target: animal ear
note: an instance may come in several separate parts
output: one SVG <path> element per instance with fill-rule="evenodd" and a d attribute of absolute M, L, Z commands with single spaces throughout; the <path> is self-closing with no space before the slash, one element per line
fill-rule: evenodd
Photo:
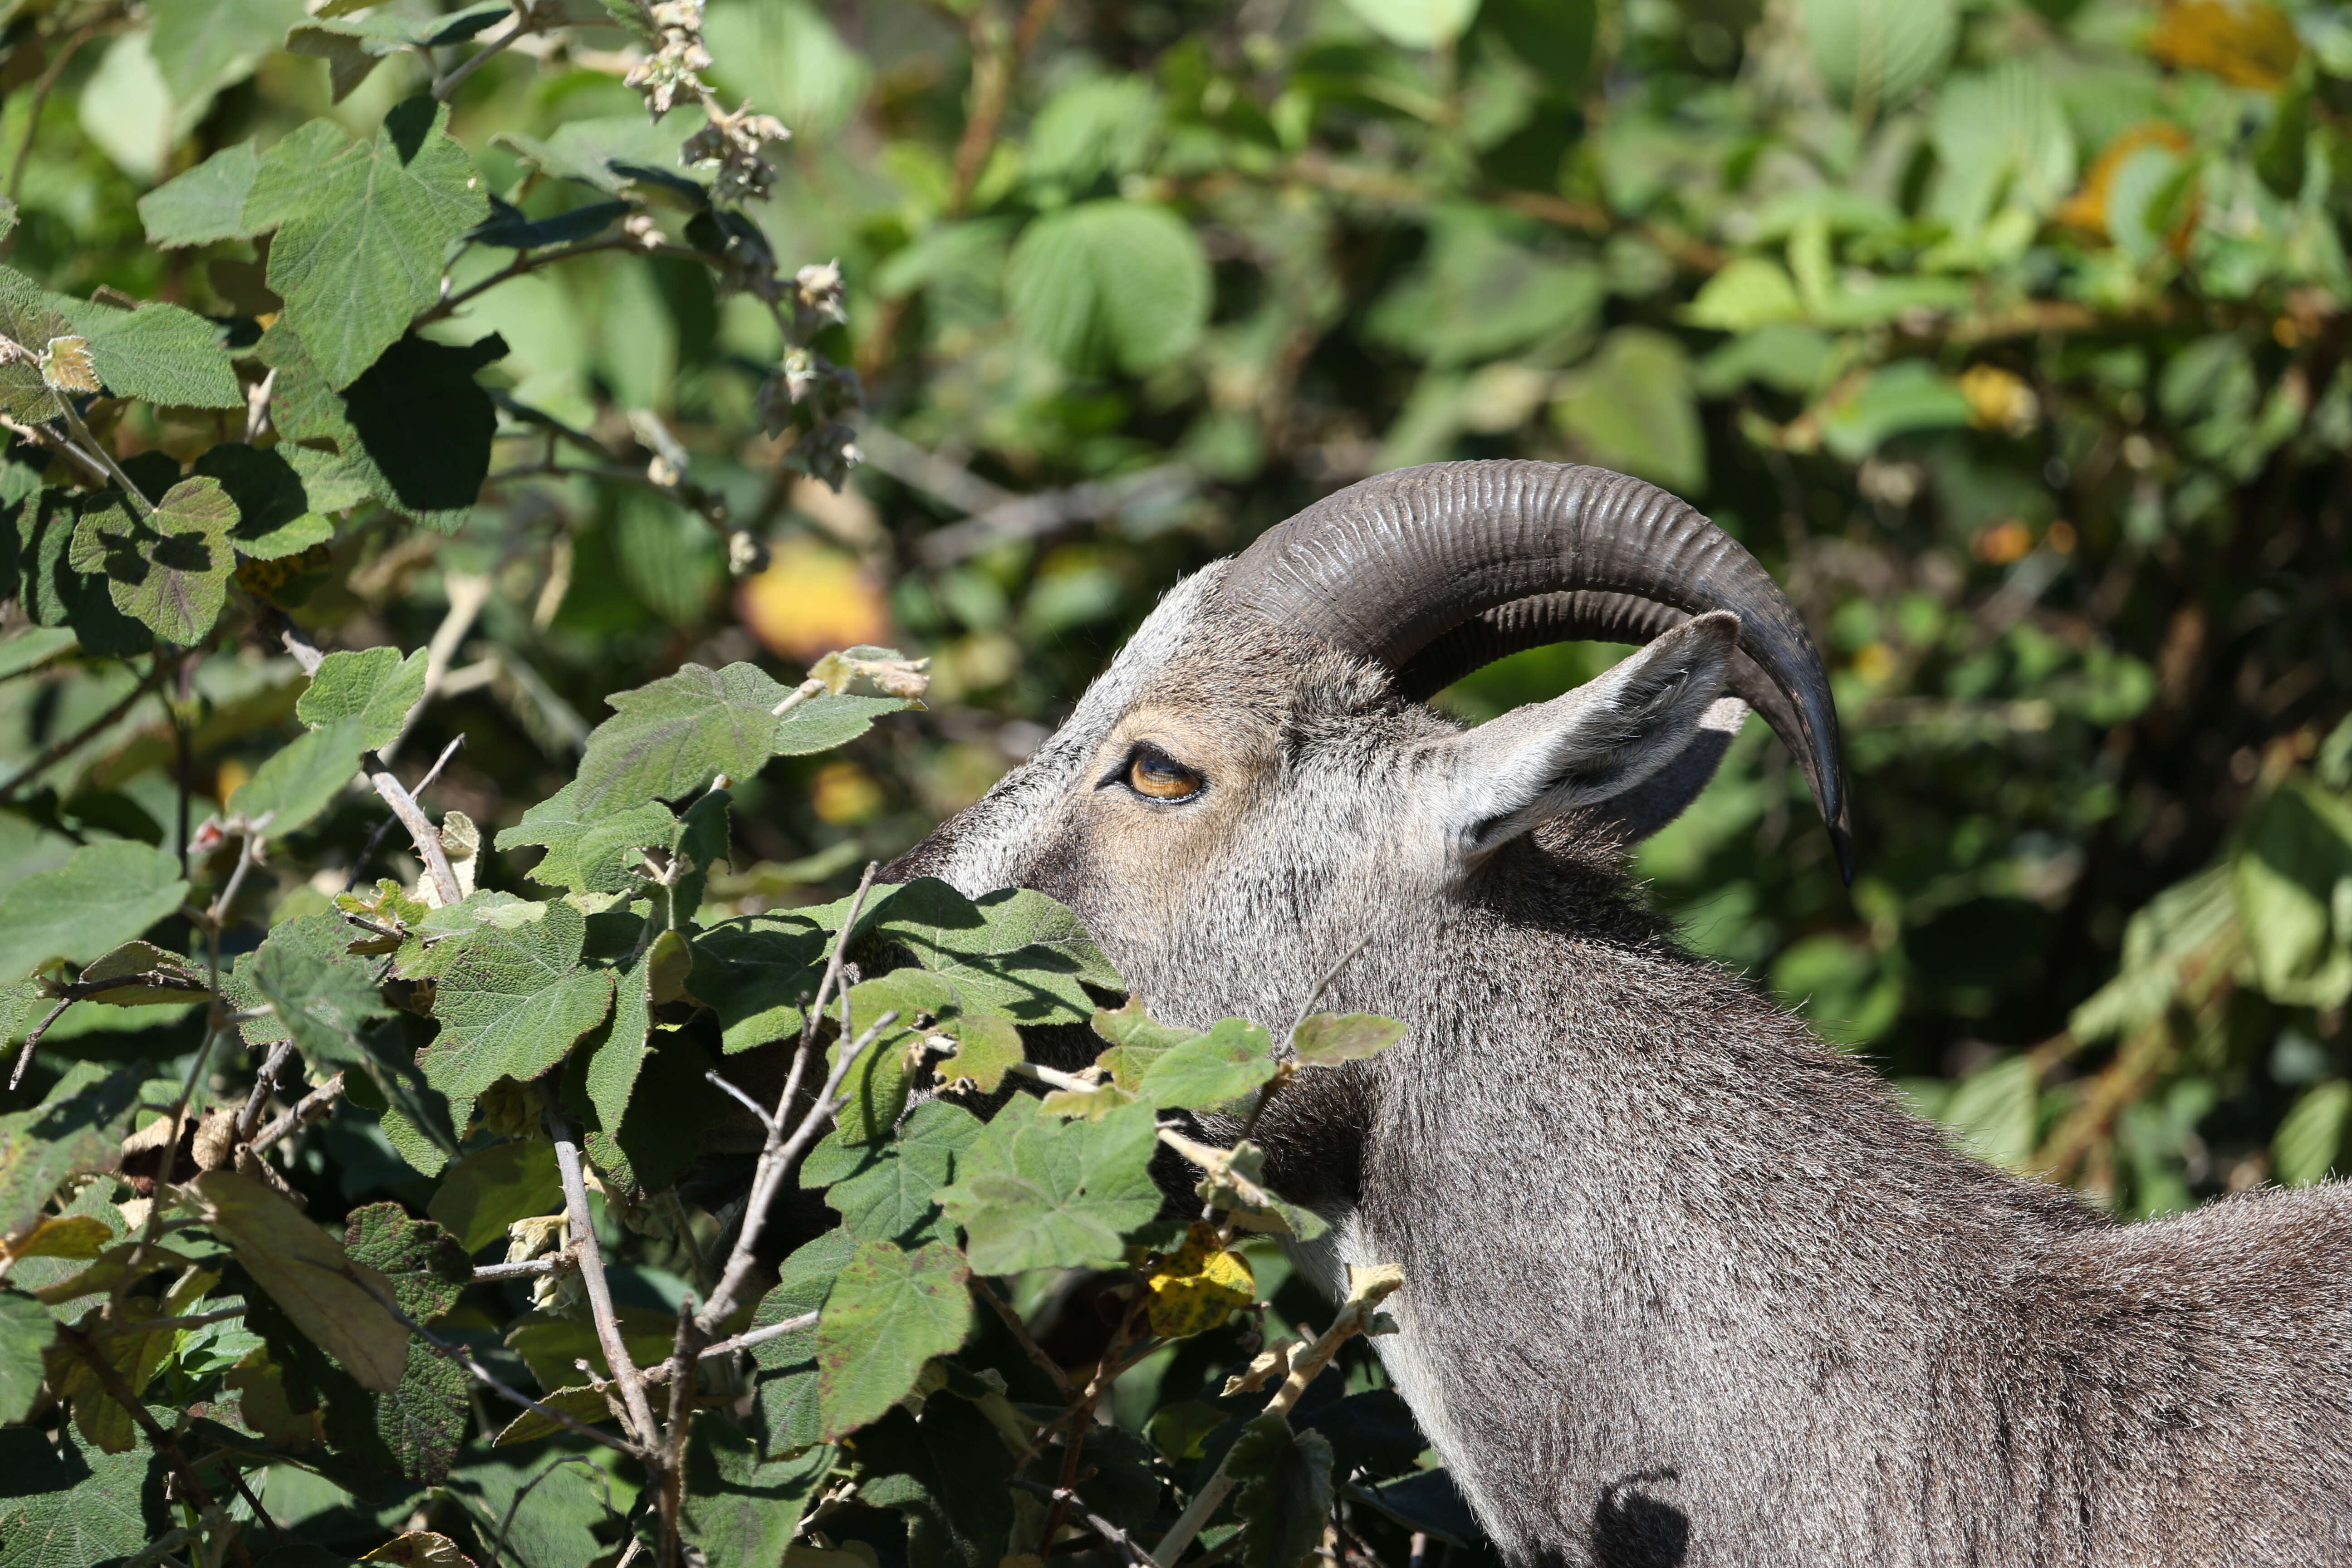
<path fill-rule="evenodd" d="M 1618 797 L 1651 778 L 1685 751 L 1718 693 L 1726 664 L 1737 641 L 1739 619 L 1727 611 L 1698 616 L 1622 661 L 1604 675 L 1555 700 L 1521 708 L 1443 742 L 1451 768 L 1444 800 L 1444 824 L 1458 857 L 1471 862 L 1561 812 Z"/>
<path fill-rule="evenodd" d="M 1601 805 L 1595 811 L 1596 824 L 1626 849 L 1653 835 L 1677 818 L 1709 784 L 1751 711 L 1747 703 L 1736 697 L 1721 697 L 1706 709 L 1694 733 L 1680 752 L 1644 781 Z"/>

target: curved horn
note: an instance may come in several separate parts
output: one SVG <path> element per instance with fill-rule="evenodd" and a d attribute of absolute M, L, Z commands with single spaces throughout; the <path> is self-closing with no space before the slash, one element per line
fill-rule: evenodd
<path fill-rule="evenodd" d="M 1724 608 L 1741 616 L 1740 644 L 1726 684 L 1759 710 L 1801 761 L 1832 838 L 1843 876 L 1852 881 L 1853 846 L 1834 708 L 1822 660 L 1795 608 L 1755 557 L 1696 510 L 1655 485 L 1599 468 L 1531 461 L 1458 461 L 1398 470 L 1343 489 L 1265 533 L 1236 560 L 1222 587 L 1226 598 L 1389 666 L 1408 692 L 1423 697 L 1496 658 L 1547 642 L 1585 638 L 1646 642 L 1697 614 Z"/>

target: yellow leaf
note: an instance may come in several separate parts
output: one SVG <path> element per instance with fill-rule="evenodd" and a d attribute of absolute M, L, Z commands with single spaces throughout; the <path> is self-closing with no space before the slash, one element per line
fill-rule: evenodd
<path fill-rule="evenodd" d="M 1255 1299 L 1255 1279 L 1246 1258 L 1220 1246 L 1214 1227 L 1199 1221 L 1189 1226 L 1183 1245 L 1145 1279 L 1151 1294 L 1147 1314 L 1153 1333 L 1168 1339 L 1189 1337 L 1219 1327 L 1234 1310 L 1247 1308 Z"/>
<path fill-rule="evenodd" d="M 93 395 L 102 390 L 86 339 L 77 336 L 62 336 L 51 339 L 40 355 L 38 363 L 43 383 L 54 391 Z"/>
<path fill-rule="evenodd" d="M 113 1239 L 113 1232 L 95 1215 L 53 1215 L 41 1220 L 30 1232 L 12 1244 L 0 1240 L 0 1258 L 42 1257 L 85 1259 L 96 1258 Z"/>
<path fill-rule="evenodd" d="M 768 568 L 744 581 L 736 595 L 739 616 L 764 645 L 780 655 L 808 665 L 833 649 L 888 641 L 888 611 L 881 589 L 851 556 L 805 538 L 794 538 L 773 547 Z"/>
<path fill-rule="evenodd" d="M 1959 387 L 1969 407 L 1971 422 L 1979 428 L 2021 435 L 2032 429 L 2039 420 L 2039 398 L 2022 378 L 2003 368 L 1981 363 L 1966 370 L 1958 378 Z"/>
<path fill-rule="evenodd" d="M 2239 5 L 2228 0 L 2179 0 L 2167 6 L 2147 43 L 2150 54 L 2170 65 L 2210 71 L 2236 85 L 2266 91 L 2277 89 L 2291 79 L 2303 48 L 2291 21 L 2280 8 L 2259 0 Z"/>
<path fill-rule="evenodd" d="M 2179 152 L 2190 146 L 2190 138 L 2179 127 L 2165 121 L 2150 121 L 2121 132 L 2105 145 L 2086 173 L 2082 188 L 2062 204 L 2056 215 L 2060 222 L 2103 237 L 2109 237 L 2106 211 L 2109 191 L 2118 168 L 2135 153 L 2150 146 Z"/>
<path fill-rule="evenodd" d="M 447 1537 L 428 1531 L 408 1531 L 362 1556 L 360 1562 L 397 1565 L 401 1568 L 477 1568 L 473 1562 Z"/>
<path fill-rule="evenodd" d="M 230 1170 L 205 1173 L 192 1184 L 207 1205 L 207 1223 L 232 1248 L 240 1263 L 306 1334 L 335 1358 L 362 1384 L 383 1394 L 398 1387 L 407 1361 L 409 1332 L 383 1303 L 394 1299 L 389 1283 L 373 1269 L 347 1257 L 344 1248 L 286 1199 L 264 1186 Z"/>

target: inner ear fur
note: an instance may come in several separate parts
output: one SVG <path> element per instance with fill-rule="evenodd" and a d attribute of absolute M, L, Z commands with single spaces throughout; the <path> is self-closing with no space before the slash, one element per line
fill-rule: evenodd
<path fill-rule="evenodd" d="M 1719 695 L 1724 669 L 1738 636 L 1738 618 L 1727 611 L 1695 617 L 1585 685 L 1549 701 L 1516 710 L 1448 741 L 1453 766 L 1446 816 L 1460 853 L 1477 858 L 1554 816 L 1616 798 L 1642 784 L 1684 752 Z"/>

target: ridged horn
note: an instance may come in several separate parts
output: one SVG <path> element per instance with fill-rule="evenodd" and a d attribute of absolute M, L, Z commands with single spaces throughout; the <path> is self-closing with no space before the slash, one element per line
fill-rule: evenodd
<path fill-rule="evenodd" d="M 1402 689 L 1423 698 L 1496 658 L 1545 643 L 1591 638 L 1645 643 L 1701 612 L 1729 609 L 1742 619 L 1739 647 L 1726 676 L 1728 689 L 1756 708 L 1800 760 L 1832 841 L 1842 874 L 1851 883 L 1854 860 L 1836 715 L 1823 664 L 1796 609 L 1756 558 L 1695 509 L 1655 485 L 1596 468 L 1515 460 L 1439 463 L 1380 475 L 1337 492 L 1265 533 L 1237 559 L 1222 585 L 1224 597 L 1396 670 Z"/>

